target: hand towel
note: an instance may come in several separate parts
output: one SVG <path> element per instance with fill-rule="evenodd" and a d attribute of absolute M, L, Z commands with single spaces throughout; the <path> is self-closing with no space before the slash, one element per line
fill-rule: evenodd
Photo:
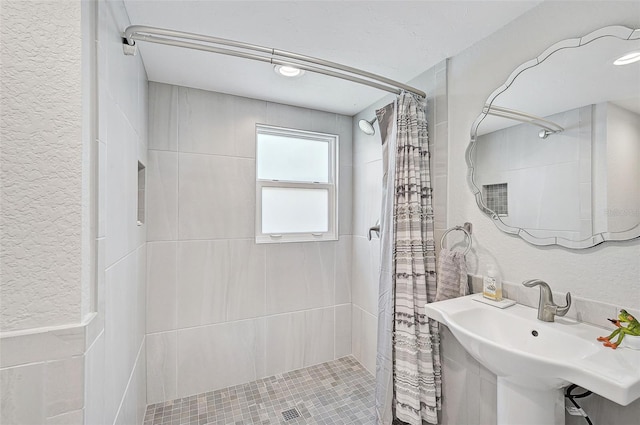
<path fill-rule="evenodd" d="M 441 249 L 439 256 L 437 275 L 437 284 L 436 297 L 435 301 L 439 301 L 454 298 L 461 296 L 467 295 L 468 289 L 468 285 L 467 268 L 464 253 L 457 251 L 453 251 L 446 249 Z"/>

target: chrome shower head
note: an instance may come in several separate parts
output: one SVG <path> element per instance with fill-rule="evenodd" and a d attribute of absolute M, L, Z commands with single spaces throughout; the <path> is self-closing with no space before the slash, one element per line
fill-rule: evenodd
<path fill-rule="evenodd" d="M 561 128 L 558 130 L 554 130 L 544 129 L 540 130 L 538 134 L 539 138 L 544 139 L 548 138 L 549 136 L 557 134 L 565 130 Z"/>
<path fill-rule="evenodd" d="M 365 120 L 367 119 L 363 119 L 359 120 L 358 124 L 361 131 L 368 135 L 374 135 L 375 133 L 375 129 L 373 126 L 377 119 L 377 117 L 375 117 L 370 121 Z"/>
<path fill-rule="evenodd" d="M 544 129 L 543 129 L 539 131 L 538 136 L 542 139 L 546 139 L 549 135 L 554 134 L 554 133 L 548 130 Z"/>

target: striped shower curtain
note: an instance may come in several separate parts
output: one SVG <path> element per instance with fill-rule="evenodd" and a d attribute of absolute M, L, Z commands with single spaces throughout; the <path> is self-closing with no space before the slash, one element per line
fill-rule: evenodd
<path fill-rule="evenodd" d="M 376 408 L 378 425 L 388 425 L 392 422 L 420 425 L 424 422 L 438 424 L 438 412 L 441 407 L 441 373 L 438 325 L 424 315 L 423 305 L 435 299 L 436 286 L 434 228 L 425 106 L 424 100 L 406 92 L 400 95 L 395 103 L 377 112 L 383 139 L 384 180 L 383 185 L 383 213 L 381 219 L 381 261 L 376 389 Z M 390 106 L 394 106 L 394 113 L 390 114 Z"/>

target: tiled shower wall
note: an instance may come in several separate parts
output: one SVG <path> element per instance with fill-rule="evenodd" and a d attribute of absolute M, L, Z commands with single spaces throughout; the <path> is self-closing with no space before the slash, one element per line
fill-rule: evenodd
<path fill-rule="evenodd" d="M 380 240 L 374 235 L 370 242 L 367 238 L 368 229 L 380 218 L 382 187 L 382 162 L 381 139 L 378 131 L 374 136 L 368 136 L 358 130 L 357 123 L 359 119 L 371 120 L 375 115 L 375 111 L 393 101 L 394 96 L 387 96 L 359 113 L 354 119 L 353 175 L 353 243 L 351 276 L 352 280 L 352 332 L 353 354 L 371 374 L 375 373 L 377 335 L 378 281 L 380 265 Z M 446 228 L 447 164 L 447 84 L 446 75 L 447 63 L 444 61 L 414 79 L 408 84 L 427 92 L 427 114 L 431 160 L 431 172 L 434 195 L 436 240 L 440 241 L 440 236 Z"/>
<path fill-rule="evenodd" d="M 352 122 L 351 117 L 223 94 L 156 83 L 149 83 L 149 143 L 147 177 L 148 242 L 147 273 L 147 344 L 148 404 L 226 387 L 345 356 L 351 353 L 351 305 L 350 282 L 351 228 Z M 255 202 L 255 127 L 257 123 L 338 134 L 340 138 L 339 198 L 339 241 L 256 245 L 254 241 Z"/>
<path fill-rule="evenodd" d="M 146 226 L 137 224 L 137 208 L 138 194 L 137 181 L 138 163 L 147 164 L 147 75 L 140 56 L 125 56 L 122 51 L 121 33 L 130 23 L 124 4 L 120 1 L 102 1 L 97 4 L 98 10 L 97 53 L 98 129 L 98 218 L 96 307 L 98 323 L 103 327 L 85 354 L 85 424 L 128 424 L 141 423 L 146 405 L 145 311 L 146 259 Z"/>

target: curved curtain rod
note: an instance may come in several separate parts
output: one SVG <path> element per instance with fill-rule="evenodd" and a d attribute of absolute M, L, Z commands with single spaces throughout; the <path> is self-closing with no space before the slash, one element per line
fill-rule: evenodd
<path fill-rule="evenodd" d="M 483 113 L 509 119 L 513 119 L 521 122 L 533 124 L 546 130 L 552 134 L 563 132 L 564 128 L 553 122 L 536 116 L 512 109 L 502 107 L 494 105 L 485 105 Z"/>
<path fill-rule="evenodd" d="M 308 71 L 346 80 L 369 86 L 392 93 L 399 94 L 404 90 L 425 98 L 426 94 L 422 91 L 402 83 L 365 71 L 334 62 L 286 51 L 222 38 L 167 29 L 144 26 L 134 25 L 127 27 L 123 35 L 126 43 L 130 46 L 135 46 L 135 41 L 142 41 L 204 51 L 270 63 L 276 65 L 287 65 Z M 125 49 L 125 54 L 136 54 L 129 49 Z M 218 45 L 232 47 L 232 49 L 213 46 Z M 210 44 L 201 44 L 197 42 Z"/>

